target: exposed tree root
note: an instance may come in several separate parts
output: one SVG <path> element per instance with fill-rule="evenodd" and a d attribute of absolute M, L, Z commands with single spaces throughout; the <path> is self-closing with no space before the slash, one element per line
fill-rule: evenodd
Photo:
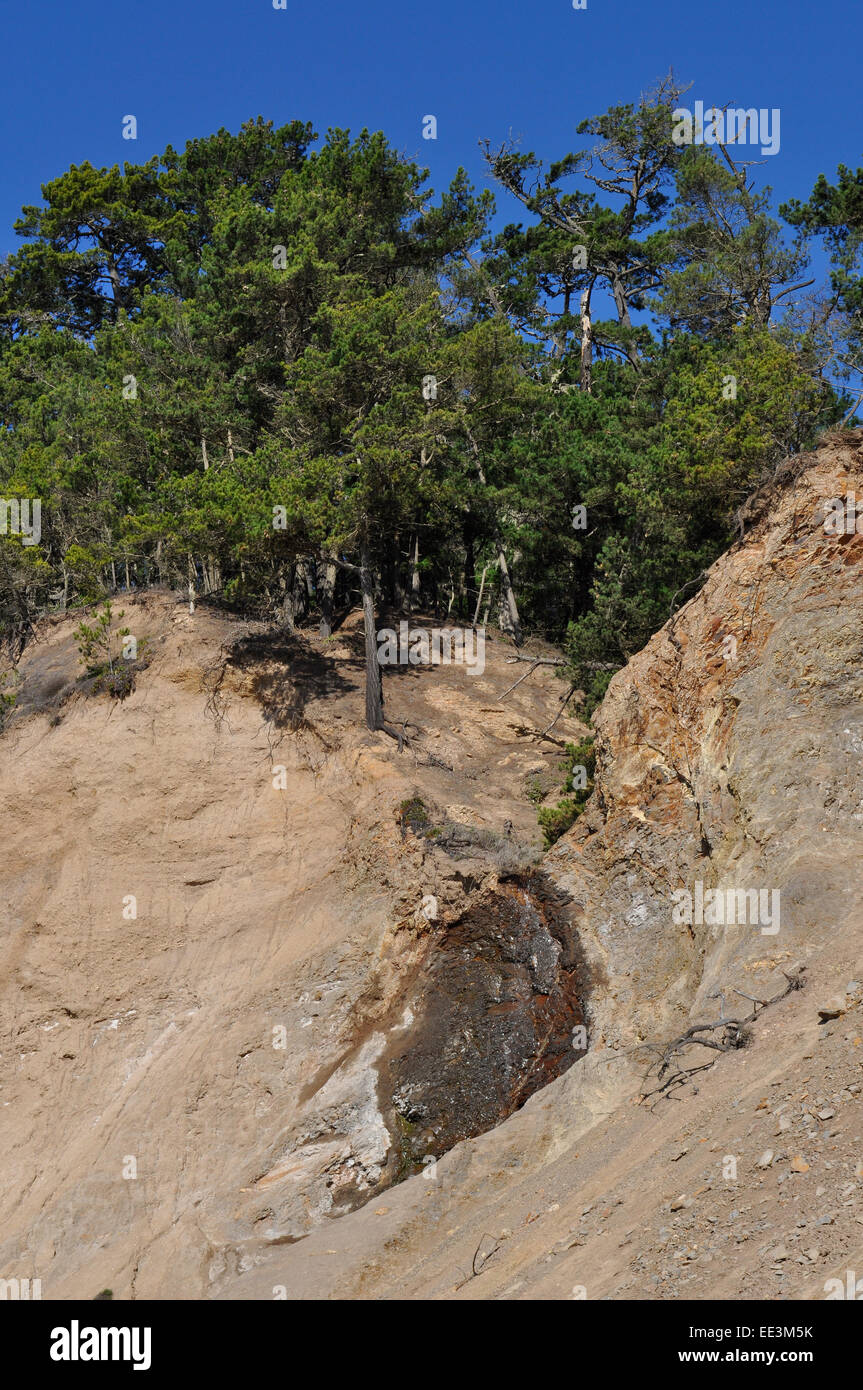
<path fill-rule="evenodd" d="M 675 1090 L 686 1083 L 694 1074 L 712 1068 L 717 1058 L 690 1068 L 677 1065 L 680 1054 L 688 1047 L 697 1046 L 708 1048 L 720 1053 L 731 1052 L 744 1047 L 752 1040 L 751 1026 L 759 1016 L 759 1009 L 768 1008 L 804 986 L 803 973 L 806 967 L 801 965 L 793 976 L 781 971 L 788 983 L 784 989 L 768 1000 L 759 1000 L 733 988 L 731 992 L 754 1003 L 752 1011 L 743 1018 L 729 1019 L 724 1017 L 724 994 L 720 992 L 712 997 L 720 997 L 720 1018 L 716 1021 L 694 1024 L 678 1037 L 666 1043 L 644 1043 L 634 1050 L 647 1050 L 656 1054 L 644 1073 L 643 1083 L 652 1077 L 662 1084 L 649 1091 L 643 1091 L 638 1100 L 639 1104 L 662 1097 L 669 1098 Z"/>
<path fill-rule="evenodd" d="M 419 727 L 410 723 L 407 719 L 404 719 L 400 730 L 387 723 L 386 721 L 381 721 L 377 726 L 376 731 L 383 732 L 398 742 L 398 751 L 401 752 L 406 744 L 409 748 L 412 746 L 406 730 L 410 727 L 414 727 L 419 734 Z"/>

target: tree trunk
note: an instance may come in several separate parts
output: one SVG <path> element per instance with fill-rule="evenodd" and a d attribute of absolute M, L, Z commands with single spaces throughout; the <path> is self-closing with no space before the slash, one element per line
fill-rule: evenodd
<path fill-rule="evenodd" d="M 503 613 L 504 630 L 510 632 L 517 646 L 521 645 L 523 640 L 516 600 L 512 586 L 501 537 L 496 527 L 495 534 L 495 543 L 498 553 L 498 562 L 504 599 L 502 607 Z M 479 449 L 472 440 L 478 476 L 483 487 L 487 486 L 486 478 Z"/>
<path fill-rule="evenodd" d="M 334 598 L 336 579 L 336 564 L 326 555 L 319 564 L 319 571 L 318 594 L 322 615 L 320 620 L 319 635 L 323 638 L 328 638 L 332 632 Z"/>
<path fill-rule="evenodd" d="M 580 311 L 581 315 L 581 359 L 580 382 L 581 389 L 588 394 L 591 394 L 592 351 L 592 327 L 590 314 L 591 296 L 591 285 L 582 290 Z"/>
<path fill-rule="evenodd" d="M 478 623 L 480 608 L 481 607 L 486 575 L 488 567 L 486 564 L 483 569 L 481 578 L 481 582 L 473 620 L 473 626 L 476 627 Z"/>
<path fill-rule="evenodd" d="M 509 632 L 515 642 L 516 646 L 520 646 L 523 640 L 517 604 L 509 573 L 505 553 L 501 542 L 498 541 L 498 564 L 500 573 L 502 590 L 502 624 L 503 630 Z"/>
<path fill-rule="evenodd" d="M 109 252 L 106 257 L 106 266 L 112 289 L 112 294 L 115 310 L 124 307 L 126 298 L 118 269 L 113 256 Z"/>
<path fill-rule="evenodd" d="M 363 533 L 360 540 L 360 583 L 364 623 L 366 680 L 365 702 L 367 727 L 373 731 L 382 731 L 397 740 L 400 752 L 405 742 L 405 734 L 387 724 L 383 714 L 383 697 L 381 671 L 378 655 L 374 605 L 375 597 L 374 572 L 372 568 L 370 550 L 367 534 Z"/>
<path fill-rule="evenodd" d="M 280 624 L 293 633 L 295 608 L 294 603 L 293 568 L 292 566 L 286 575 L 282 573 L 279 579 L 279 585 L 283 594 L 280 613 Z"/>
<path fill-rule="evenodd" d="M 616 272 L 612 272 L 611 281 L 611 287 L 620 326 L 629 329 L 631 325 L 631 320 L 623 282 Z"/>
<path fill-rule="evenodd" d="M 366 680 L 365 699 L 366 723 L 371 732 L 384 729 L 382 682 L 378 657 L 374 605 L 374 582 L 368 540 L 364 535 L 360 547 L 360 581 L 364 624 Z"/>
<path fill-rule="evenodd" d="M 301 621 L 306 615 L 308 607 L 308 589 L 305 568 L 305 561 L 299 559 L 295 567 L 292 587 L 293 595 L 293 614 L 295 623 Z"/>
<path fill-rule="evenodd" d="M 474 538 L 470 522 L 466 522 L 463 531 L 463 541 L 465 549 L 465 557 L 463 575 L 463 591 L 465 595 L 466 611 L 469 616 L 475 604 L 477 593 L 475 571 Z"/>
<path fill-rule="evenodd" d="M 393 576 L 392 588 L 393 592 L 393 606 L 399 611 L 404 611 L 406 606 L 406 592 L 402 581 L 401 550 L 401 537 L 396 535 L 393 550 L 392 572 Z"/>
<path fill-rule="evenodd" d="M 419 607 L 421 591 L 421 585 L 419 563 L 420 558 L 418 533 L 414 534 L 411 562 L 411 610 L 415 606 Z"/>
<path fill-rule="evenodd" d="M 625 329 L 630 330 L 632 325 L 628 302 L 623 282 L 617 273 L 612 273 L 611 287 L 620 326 Z M 634 366 L 639 367 L 639 360 L 637 351 L 633 344 L 629 343 L 624 348 L 627 359 Z"/>
<path fill-rule="evenodd" d="M 447 608 L 447 618 L 448 620 L 454 603 L 456 588 L 451 567 L 448 571 L 450 587 L 450 596 Z"/>

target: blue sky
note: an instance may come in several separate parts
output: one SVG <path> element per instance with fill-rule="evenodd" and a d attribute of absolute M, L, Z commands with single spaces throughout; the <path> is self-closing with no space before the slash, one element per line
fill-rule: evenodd
<path fill-rule="evenodd" d="M 396 147 L 429 166 L 436 190 L 444 186 L 461 163 L 483 187 L 484 172 L 476 141 L 517 136 L 526 148 L 554 157 L 580 144 L 574 129 L 580 119 L 637 96 L 670 66 L 695 84 L 685 100 L 781 109 L 781 152 L 766 160 L 758 176 L 772 183 L 780 197 L 807 196 L 819 171 L 832 176 L 840 160 L 857 167 L 863 158 L 859 65 L 856 61 L 863 30 L 859 0 L 714 0 L 686 5 L 655 0 L 589 0 L 586 11 L 574 11 L 571 0 L 304 0 L 287 0 L 287 10 L 274 10 L 272 0 L 43 0 L 39 3 L 6 2 L 1 17 L 6 58 L 0 121 L 0 253 L 20 245 L 11 227 L 23 203 L 40 201 L 39 185 L 85 159 L 96 165 L 141 161 L 165 148 L 261 114 L 277 123 L 301 117 L 322 133 L 330 126 L 382 128 Z M 138 141 L 122 140 L 121 119 L 131 113 L 138 119 Z M 422 140 L 422 118 L 431 113 L 439 120 L 437 141 Z M 502 213 L 515 211 L 499 198 Z"/>

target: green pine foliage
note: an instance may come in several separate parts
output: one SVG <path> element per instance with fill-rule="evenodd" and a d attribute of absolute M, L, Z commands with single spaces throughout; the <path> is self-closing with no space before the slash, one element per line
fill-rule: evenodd
<path fill-rule="evenodd" d="M 92 680 L 92 688 L 96 691 L 105 690 L 116 698 L 123 699 L 130 693 L 134 685 L 134 677 L 131 663 L 123 656 L 123 639 L 129 636 L 130 629 L 115 627 L 113 609 L 110 601 L 106 601 L 97 611 L 93 623 L 82 622 L 75 630 L 74 635 L 86 676 Z M 125 616 L 122 610 L 117 616 L 118 620 Z"/>
<path fill-rule="evenodd" d="M 593 790 L 596 765 L 596 755 L 592 737 L 575 744 L 567 743 L 565 751 L 567 757 L 558 765 L 565 774 L 562 788 L 564 795 L 554 807 L 541 807 L 538 811 L 538 821 L 544 833 L 544 848 L 549 848 L 570 828 L 584 809 Z"/>
<path fill-rule="evenodd" d="M 821 431 L 849 414 L 846 391 L 860 347 L 860 173 L 841 168 L 835 187 L 820 178 L 810 200 L 784 209 L 792 234 L 772 215 L 769 190 L 751 188 L 711 149 L 678 149 L 669 138 L 677 90 L 667 82 L 643 99 L 582 122 L 583 148 L 546 162 L 512 148 L 487 149 L 490 172 L 521 218 L 492 233 L 493 195 L 476 193 L 461 169 L 441 194 L 379 133 L 330 130 L 322 140 L 301 121 L 278 127 L 260 118 L 121 169 L 75 166 L 43 186 L 43 204 L 25 208 L 16 229 L 24 241 L 0 274 L 0 500 L 41 499 L 39 537 L 0 531 L 0 645 L 13 665 L 41 616 L 163 584 L 282 621 L 310 623 L 357 602 L 357 566 L 373 567 L 379 607 L 403 608 L 415 577 L 421 606 L 466 624 L 487 621 L 563 644 L 585 717 L 614 673 L 661 626 L 735 534 L 735 511 L 785 455 L 809 449 Z M 825 237 L 834 262 L 830 315 L 788 296 L 805 269 L 807 235 Z"/>

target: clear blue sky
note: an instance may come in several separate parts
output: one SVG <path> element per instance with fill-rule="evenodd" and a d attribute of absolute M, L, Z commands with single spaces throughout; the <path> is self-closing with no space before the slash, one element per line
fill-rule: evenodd
<path fill-rule="evenodd" d="M 275 10 L 269 0 L 9 0 L 1 12 L 5 56 L 0 133 L 0 253 L 20 245 L 11 227 L 23 203 L 40 201 L 39 184 L 86 159 L 96 165 L 142 161 L 152 154 L 259 114 L 280 123 L 296 117 L 311 121 L 321 134 L 330 126 L 383 129 L 394 145 L 430 167 L 434 188 L 441 189 L 461 163 L 481 185 L 484 177 L 477 139 L 503 140 L 510 133 L 547 158 L 577 146 L 577 121 L 637 96 L 670 66 L 695 84 L 685 100 L 781 109 L 782 151 L 766 161 L 759 176 L 772 182 L 780 197 L 807 195 L 818 172 L 834 173 L 838 162 L 863 163 L 860 0 L 734 0 L 681 4 L 668 0 L 588 0 L 587 11 L 575 11 L 569 0 L 287 0 L 287 10 Z M 438 141 L 423 141 L 420 122 L 427 113 L 438 117 Z M 121 139 L 122 116 L 137 116 L 139 139 Z"/>

